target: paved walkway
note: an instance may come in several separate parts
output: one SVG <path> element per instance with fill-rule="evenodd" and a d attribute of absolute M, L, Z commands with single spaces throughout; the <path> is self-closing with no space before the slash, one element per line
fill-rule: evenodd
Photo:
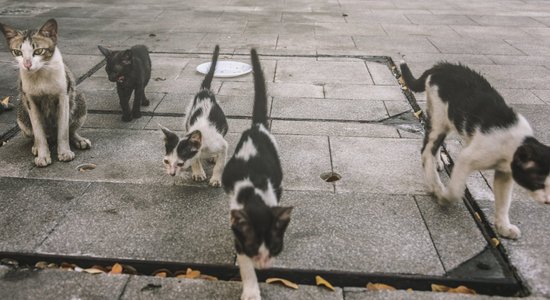
<path fill-rule="evenodd" d="M 227 198 L 222 190 L 165 175 L 162 166 L 163 144 L 157 123 L 182 131 L 182 113 L 203 79 L 194 68 L 208 59 L 215 43 L 220 44 L 223 58 L 247 62 L 250 46 L 259 48 L 271 99 L 272 129 L 280 145 L 285 178 L 283 204 L 295 206 L 283 253 L 275 263 L 276 269 L 379 274 L 458 278 L 470 261 L 498 261 L 463 203 L 446 210 L 438 207 L 424 189 L 419 151 L 423 133 L 384 56 L 398 60 L 403 55 L 416 75 L 439 60 L 459 61 L 483 72 L 513 106 L 530 120 L 542 142 L 550 143 L 548 127 L 550 68 L 549 43 L 550 4 L 536 1 L 466 1 L 461 3 L 437 1 L 224 1 L 150 2 L 118 1 L 107 7 L 99 2 L 73 3 L 1 1 L 0 22 L 22 27 L 35 27 L 54 16 L 60 25 L 60 49 L 75 75 L 84 79 L 79 87 L 87 96 L 90 113 L 82 133 L 93 141 L 93 150 L 77 152 L 76 160 L 39 169 L 33 166 L 29 140 L 19 135 L 0 148 L 1 221 L 0 251 L 103 258 L 166 261 L 194 264 L 234 266 L 235 258 L 229 226 Z M 42 272 L 10 271 L 0 268 L 0 296 L 22 298 L 31 297 L 37 290 L 53 295 L 51 299 L 102 294 L 108 298 L 166 297 L 182 295 L 210 298 L 239 297 L 240 284 L 229 282 L 203 282 L 135 276 L 96 276 L 54 271 Z M 546 254 L 550 241 L 544 221 L 550 217 L 550 210 L 533 202 L 517 187 L 511 216 L 524 232 L 519 241 L 502 241 L 508 257 L 531 295 L 550 297 L 550 261 Z M 147 44 L 152 52 L 153 80 L 146 90 L 151 101 L 147 115 L 129 123 L 119 122 L 117 94 L 102 68 L 93 72 L 102 59 L 96 44 L 120 48 L 138 43 Z M 251 75 L 227 79 L 213 79 L 221 106 L 229 117 L 230 132 L 227 137 L 231 154 L 242 130 L 249 126 L 253 91 Z M 359 299 L 416 298 L 450 299 L 448 295 L 417 292 L 380 294 L 341 285 L 335 294 L 304 284 L 296 293 L 281 287 L 262 285 L 263 298 Z M 477 203 L 492 222 L 491 172 L 473 175 L 468 186 Z M 0 95 L 16 95 L 17 72 L 7 51 L 1 51 Z M 507 267 L 495 262 L 490 273 L 477 269 L 467 274 L 469 278 L 509 278 Z M 14 112 L 0 115 L 0 131 L 14 127 Z M 343 178 L 332 184 L 320 180 L 321 173 L 337 171 Z M 95 163 L 97 169 L 82 173 L 75 169 L 80 163 Z M 446 144 L 450 154 L 455 157 L 460 141 L 451 140 Z M 142 289 L 150 283 L 160 282 L 162 288 Z M 415 95 L 423 107 L 424 95 Z M 54 292 L 46 289 L 64 284 Z"/>

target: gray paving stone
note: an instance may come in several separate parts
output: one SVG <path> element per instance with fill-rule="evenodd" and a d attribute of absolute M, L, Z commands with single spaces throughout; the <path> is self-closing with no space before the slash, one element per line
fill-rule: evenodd
<path fill-rule="evenodd" d="M 545 103 L 548 104 L 550 104 L 550 90 L 533 90 L 532 93 L 533 93 L 541 100 Z M 528 104 L 530 103 L 525 103 Z"/>
<path fill-rule="evenodd" d="M 37 250 L 44 253 L 137 259 L 160 260 L 216 264 L 232 264 L 234 260 L 234 245 L 228 224 L 229 209 L 226 196 L 222 189 L 183 187 L 174 186 L 168 187 L 157 187 L 120 183 L 97 183 L 92 185 L 73 207 L 73 208 Z"/>
<path fill-rule="evenodd" d="M 356 82 L 366 84 L 373 84 L 367 68 L 363 62 L 319 62 L 317 61 L 298 63 L 290 61 L 279 61 L 277 65 L 277 72 L 275 76 L 275 82 L 309 83 L 314 84 L 337 83 Z"/>
<path fill-rule="evenodd" d="M 450 207 L 445 208 L 438 205 L 434 198 L 423 196 L 416 196 L 416 202 L 425 222 L 437 251 L 446 271 L 450 271 L 458 266 L 462 263 L 480 253 L 487 245 L 485 240 L 468 210 L 463 203 L 458 203 Z"/>
<path fill-rule="evenodd" d="M 424 25 L 402 24 L 395 24 L 391 23 L 389 24 L 381 24 L 385 32 L 390 36 L 396 37 L 401 36 L 435 36 L 446 37 L 450 38 L 459 37 L 459 34 L 447 25 Z"/>
<path fill-rule="evenodd" d="M 275 97 L 294 97 L 317 98 L 324 98 L 324 89 L 322 85 L 312 84 L 308 84 L 280 82 L 273 83 L 268 83 L 268 94 Z"/>
<path fill-rule="evenodd" d="M 88 185 L 87 183 L 78 183 L 55 181 L 41 181 L 12 178 L 0 178 L 0 192 L 2 196 L 0 214 L 3 229 L 0 233 L 0 251 L 15 252 L 31 252 L 40 245 L 68 211 L 70 204 L 77 198 L 84 193 Z"/>
<path fill-rule="evenodd" d="M 271 127 L 272 132 L 278 134 L 310 135 L 327 136 L 358 136 L 373 137 L 398 138 L 399 136 L 396 129 L 392 127 L 383 125 L 346 122 L 328 122 L 306 121 L 296 121 L 274 120 L 273 119 Z"/>
<path fill-rule="evenodd" d="M 505 39 L 522 38 L 526 33 L 519 28 L 513 27 L 491 26 L 479 26 L 461 25 L 459 26 L 450 26 L 455 31 L 461 36 L 485 41 L 490 40 L 501 41 L 499 40 Z"/>
<path fill-rule="evenodd" d="M 166 117 L 156 116 L 151 118 L 151 119 L 145 127 L 144 129 L 151 130 L 159 130 L 158 124 L 162 125 L 173 130 L 182 131 L 184 130 L 184 117 Z M 229 129 L 228 132 L 233 133 L 241 133 L 246 129 L 250 128 L 251 124 L 251 119 L 227 119 Z"/>
<path fill-rule="evenodd" d="M 198 43 L 198 49 L 201 51 L 212 51 L 213 45 L 220 44 L 220 49 L 224 52 L 232 52 L 237 49 L 241 49 L 246 50 L 248 54 L 251 48 L 257 48 L 263 50 L 267 49 L 274 50 L 276 46 L 278 34 L 267 34 L 229 34 L 209 33 Z"/>
<path fill-rule="evenodd" d="M 382 23 L 401 24 L 411 24 L 411 22 L 405 15 L 396 13 L 397 14 L 391 14 L 381 15 L 364 10 L 358 10 L 351 11 L 347 12 L 348 15 L 345 20 L 349 23 L 355 23 L 378 24 Z"/>
<path fill-rule="evenodd" d="M 322 173 L 331 171 L 331 165 L 328 141 L 327 137 L 317 136 L 275 135 L 276 140 L 279 148 L 279 154 L 283 170 L 283 186 L 285 190 L 314 190 L 333 191 L 333 186 L 321 180 L 320 176 Z"/>
<path fill-rule="evenodd" d="M 227 21 L 223 22 L 211 20 L 206 20 L 191 20 L 181 21 L 177 22 L 169 28 L 172 32 L 187 32 L 210 33 L 241 33 L 247 29 L 249 22 L 243 19 L 236 21 Z"/>
<path fill-rule="evenodd" d="M 471 19 L 467 16 L 458 14 L 450 15 L 451 14 L 445 15 L 440 15 L 418 14 L 407 14 L 405 15 L 413 24 L 434 25 L 475 25 L 476 23 Z"/>
<path fill-rule="evenodd" d="M 401 90 L 397 85 L 391 86 L 371 86 L 363 84 L 357 85 L 359 84 L 333 83 L 324 85 L 326 98 L 339 99 L 355 99 L 366 100 L 403 101 L 405 98 Z"/>
<path fill-rule="evenodd" d="M 497 55 L 488 56 L 480 54 L 455 54 L 443 53 L 439 54 L 425 53 L 410 53 L 406 51 L 401 51 L 401 54 L 404 55 L 404 60 L 406 61 L 413 72 L 416 65 L 422 65 L 431 66 L 435 64 L 440 61 L 447 61 L 453 63 L 461 63 L 469 65 L 474 64 L 492 64 L 493 62 L 492 58 Z M 394 58 L 394 62 L 398 63 L 402 58 L 401 56 Z M 514 57 L 514 59 L 519 56 L 511 56 L 508 55 L 500 57 L 507 57 L 509 61 L 511 57 Z M 417 70 L 420 72 L 421 68 Z M 503 64 L 498 62 L 497 62 L 499 64 Z"/>
<path fill-rule="evenodd" d="M 530 38 L 522 37 L 523 38 L 509 39 L 505 40 L 511 45 L 519 50 L 524 54 L 531 56 L 543 56 L 547 55 L 550 50 L 550 44 L 547 40 L 543 38 L 537 37 Z"/>
<path fill-rule="evenodd" d="M 4 276 L 4 275 L 10 271 L 11 269 L 12 268 L 2 265 L 0 267 L 0 281 Z"/>
<path fill-rule="evenodd" d="M 37 295 L 42 299 L 46 300 L 63 299 L 117 299 L 123 292 L 129 277 L 128 275 L 109 276 L 104 274 L 96 275 L 58 270 L 43 270 L 39 271 L 25 270 L 21 270 L 15 272 L 6 274 L 0 282 L 0 298 L 7 299 L 36 299 Z"/>
<path fill-rule="evenodd" d="M 485 15 L 473 15 L 468 17 L 473 20 L 480 25 L 491 26 L 503 26 L 526 27 L 544 27 L 544 24 L 536 20 L 539 18 L 534 18 L 522 16 L 507 16 Z"/>
<path fill-rule="evenodd" d="M 490 54 L 519 55 L 523 53 L 503 41 L 496 40 L 490 41 L 485 41 L 481 43 L 477 40 L 469 38 L 461 38 L 449 39 L 437 37 L 430 37 L 429 39 L 442 53 L 457 54 Z"/>
<path fill-rule="evenodd" d="M 530 105 L 545 104 L 545 102 L 541 100 L 540 96 L 538 97 L 537 91 L 533 91 L 526 89 L 509 89 L 499 88 L 498 91 L 502 96 L 505 99 L 506 103 L 514 105 L 515 104 L 528 104 Z"/>
<path fill-rule="evenodd" d="M 366 64 L 369 70 L 371 76 L 373 80 L 376 85 L 397 85 L 397 79 L 393 75 L 387 65 L 383 63 L 373 62 L 366 61 Z"/>
<path fill-rule="evenodd" d="M 150 121 L 152 117 L 150 116 L 143 116 L 138 119 L 134 119 L 129 122 L 123 122 L 121 119 L 121 114 L 87 114 L 86 122 L 83 126 L 83 128 L 92 128 L 115 129 L 143 129 Z"/>
<path fill-rule="evenodd" d="M 409 196 L 359 193 L 343 193 L 331 194 L 315 192 L 289 192 L 284 194 L 283 204 L 294 206 L 292 219 L 285 236 L 285 248 L 275 261 L 274 267 L 343 271 L 372 272 L 386 272 L 408 274 L 421 274 L 440 275 L 444 272 L 413 198 Z M 329 214 L 323 213 L 330 210 Z"/>
<path fill-rule="evenodd" d="M 411 53 L 441 53 L 438 49 L 432 45 L 428 39 L 424 37 L 406 36 L 397 38 L 393 37 L 387 37 L 375 36 L 371 37 L 359 36 L 353 36 L 355 42 L 359 50 L 368 51 L 373 54 L 376 53 L 379 55 L 391 55 L 389 54 L 405 51 Z"/>
<path fill-rule="evenodd" d="M 359 23 L 324 23 L 320 22 L 315 24 L 315 34 L 328 36 L 329 35 L 340 35 L 363 36 L 385 36 L 387 35 L 383 28 L 379 24 Z"/>
<path fill-rule="evenodd" d="M 248 22 L 244 31 L 244 34 L 268 34 L 295 33 L 299 33 L 303 34 L 314 33 L 315 25 L 311 24 L 292 23 L 270 22 Z"/>
<path fill-rule="evenodd" d="M 150 51 L 163 52 L 186 52 L 197 51 L 199 44 L 204 37 L 206 33 L 196 32 L 184 32 L 170 33 L 165 30 L 155 30 L 152 28 L 144 28 L 137 33 L 126 39 L 125 44 L 129 46 L 131 45 L 142 44 L 147 46 Z"/>
<path fill-rule="evenodd" d="M 490 83 L 498 89 L 502 87 L 507 88 L 534 89 L 544 89 L 549 85 L 547 84 L 550 79 L 550 70 L 542 66 L 530 66 L 516 65 L 510 66 L 488 65 L 479 65 L 474 67 L 479 71 L 488 79 Z"/>
<path fill-rule="evenodd" d="M 212 281 L 185 279 L 167 278 L 160 278 L 140 276 L 132 276 L 121 299 L 170 299 L 181 298 L 183 294 L 188 299 L 238 299 L 242 292 L 242 282 Z M 300 285 L 298 290 L 290 289 L 282 286 L 270 284 L 260 283 L 260 288 L 262 299 L 292 299 L 297 300 L 308 299 L 315 300 L 343 299 L 342 290 L 336 287 L 336 292 L 325 291 L 325 289 L 313 286 Z M 158 286 L 158 288 L 150 289 L 145 288 L 151 284 Z"/>
<path fill-rule="evenodd" d="M 122 112 L 120 105 L 119 98 L 117 93 L 115 89 L 111 90 L 89 90 L 83 91 L 86 98 L 86 105 L 88 110 L 118 111 L 121 116 Z M 146 87 L 146 97 L 150 102 L 150 106 L 141 106 L 141 112 L 153 112 L 165 96 L 165 94 L 163 93 L 148 92 Z M 134 100 L 134 96 L 133 94 L 130 100 L 130 104 L 132 105 Z"/>
<path fill-rule="evenodd" d="M 322 35 L 306 34 L 308 35 L 300 34 L 280 34 L 277 43 L 277 50 L 292 51 L 299 53 L 309 50 L 335 50 L 339 51 L 354 50 L 356 49 L 354 41 L 350 35 L 345 36 L 343 35 L 339 36 L 333 35 Z"/>
<path fill-rule="evenodd" d="M 91 55 L 81 55 L 67 54 L 62 56 L 65 63 L 73 73 L 76 79 L 77 79 L 85 74 L 104 59 L 104 57 L 99 55 L 95 56 Z"/>
<path fill-rule="evenodd" d="M 4 145 L 0 149 L 0 164 L 3 166 L 0 169 L 0 176 L 9 177 L 25 177 L 34 166 L 34 157 L 31 152 L 31 148 L 33 144 L 33 140 L 30 138 L 23 137 L 20 132 L 17 136 L 11 139 Z"/>
<path fill-rule="evenodd" d="M 479 300 L 501 300 L 512 299 L 509 297 L 489 296 L 483 295 L 475 295 L 461 294 L 445 293 L 422 291 L 405 291 L 401 290 L 395 291 L 369 291 L 363 288 L 344 288 L 344 295 L 346 300 L 362 300 L 366 299 L 373 300 L 383 300 L 402 299 L 407 300 L 409 299 L 414 300 L 418 299 L 435 300 L 460 300 L 464 299 Z M 527 297 L 526 299 L 536 300 L 542 299 L 534 297 Z"/>
<path fill-rule="evenodd" d="M 240 11 L 224 10 L 220 18 L 221 21 L 239 21 L 245 18 L 250 22 L 279 22 L 282 20 L 282 16 L 283 12 L 275 10 L 252 10 Z"/>
<path fill-rule="evenodd" d="M 382 101 L 347 100 L 331 99 L 295 98 L 274 98 L 271 117 L 276 118 L 294 118 L 312 120 L 320 120 L 324 119 L 337 120 L 372 121 L 377 121 L 386 118 L 387 114 Z M 338 110 L 333 109 L 337 103 Z"/>
<path fill-rule="evenodd" d="M 389 139 L 354 137 L 331 137 L 331 151 L 334 170 L 342 176 L 341 180 L 336 183 L 336 190 L 346 192 L 359 191 L 373 193 L 396 194 L 426 194 L 423 176 L 419 176 L 422 172 L 420 157 L 421 144 L 419 140 Z"/>
<path fill-rule="evenodd" d="M 307 13 L 297 12 L 283 12 L 282 17 L 282 22 L 287 23 L 315 23 L 319 22 L 328 23 L 345 23 L 346 19 L 342 15 L 341 13 L 337 12 L 322 13 L 316 12 Z M 349 19 L 349 15 L 347 18 Z"/>
<path fill-rule="evenodd" d="M 550 107 L 547 105 L 513 105 L 514 109 L 518 112 L 525 116 L 533 128 L 536 136 L 540 141 L 546 144 L 550 144 L 550 133 L 547 128 L 548 124 L 548 120 L 547 117 L 550 112 Z"/>

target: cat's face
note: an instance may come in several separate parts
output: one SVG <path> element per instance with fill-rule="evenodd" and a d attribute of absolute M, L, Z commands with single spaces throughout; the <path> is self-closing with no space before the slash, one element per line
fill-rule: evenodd
<path fill-rule="evenodd" d="M 43 68 L 51 59 L 56 49 L 57 35 L 57 23 L 54 19 L 50 19 L 38 30 L 18 30 L 8 25 L 0 24 L 0 29 L 6 38 L 8 46 L 20 69 L 24 72 L 35 72 Z"/>
<path fill-rule="evenodd" d="M 516 182 L 527 190 L 532 198 L 541 203 L 550 204 L 550 179 L 549 175 L 550 171 L 550 148 L 538 142 L 531 144 L 531 143 L 522 145 L 516 150 L 512 164 L 512 171 L 513 177 Z"/>
<path fill-rule="evenodd" d="M 98 47 L 101 52 L 106 58 L 106 67 L 105 69 L 108 75 L 109 80 L 112 82 L 124 83 L 129 77 L 132 71 L 132 53 L 130 50 L 118 51 L 112 51 L 102 46 L 98 45 Z"/>
<path fill-rule="evenodd" d="M 166 128 L 161 126 L 161 128 L 165 136 L 165 146 L 166 152 L 163 161 L 167 174 L 174 176 L 179 175 L 182 170 L 188 169 L 197 157 L 198 157 L 202 141 L 202 135 L 200 131 L 195 131 L 188 134 L 180 139 L 175 133 Z"/>
<path fill-rule="evenodd" d="M 289 223 L 292 207 L 266 207 L 263 212 L 255 211 L 247 211 L 243 209 L 235 210 L 231 210 L 231 226 L 235 239 L 235 246 L 237 253 L 246 255 L 253 261 L 255 268 L 260 269 L 269 268 L 272 264 L 272 259 L 282 251 L 284 234 Z"/>

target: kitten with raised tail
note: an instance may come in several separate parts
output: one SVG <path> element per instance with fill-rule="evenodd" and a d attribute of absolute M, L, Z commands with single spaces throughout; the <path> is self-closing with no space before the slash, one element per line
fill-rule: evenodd
<path fill-rule="evenodd" d="M 550 204 L 550 147 L 539 142 L 533 135 L 533 131 L 527 120 L 507 105 L 501 96 L 482 75 L 464 66 L 441 62 L 423 73 L 420 78 L 415 79 L 407 65 L 402 62 L 401 69 L 405 83 L 414 92 L 426 91 L 428 117 L 425 136 L 421 152 L 424 171 L 428 185 L 437 198 L 440 204 L 444 204 L 460 200 L 464 192 L 467 178 L 473 171 L 495 169 L 493 188 L 495 199 L 495 225 L 498 233 L 503 237 L 517 239 L 521 234 L 519 228 L 511 223 L 509 217 L 512 189 L 514 180 L 528 191 L 532 198 L 541 203 Z M 439 153 L 445 137 L 452 131 L 457 132 L 464 140 L 466 144 L 455 163 L 448 186 L 444 187 L 436 170 L 444 168 Z"/>
<path fill-rule="evenodd" d="M 151 77 L 151 62 L 148 49 L 143 45 L 138 45 L 134 46 L 129 49 L 120 51 L 112 51 L 98 44 L 99 49 L 106 58 L 106 65 L 105 69 L 108 75 L 109 81 L 116 82 L 120 105 L 122 110 L 122 121 L 127 122 L 141 117 L 141 106 L 149 106 L 149 101 L 145 95 L 145 89 Z M 132 93 L 134 93 L 134 100 L 131 111 L 129 104 Z"/>
<path fill-rule="evenodd" d="M 284 234 L 289 223 L 292 207 L 285 207 L 279 206 L 282 190 L 282 179 L 283 175 L 278 153 L 277 144 L 274 137 L 269 131 L 268 118 L 267 98 L 264 78 L 257 52 L 252 48 L 251 53 L 255 91 L 255 96 L 251 128 L 243 132 L 239 142 L 232 157 L 228 162 L 223 173 L 222 181 L 224 189 L 230 198 L 231 220 L 231 226 L 234 236 L 238 263 L 243 284 L 243 291 L 241 299 L 246 300 L 261 299 L 255 268 L 262 269 L 270 267 L 273 258 L 282 252 Z"/>
<path fill-rule="evenodd" d="M 175 133 L 167 128 L 160 126 L 165 136 L 165 145 L 166 153 L 163 160 L 167 173 L 172 176 L 178 175 L 181 171 L 191 167 L 193 180 L 198 181 L 204 181 L 206 178 L 206 174 L 203 168 L 201 160 L 207 158 L 216 160 L 213 171 L 209 184 L 214 187 L 220 187 L 222 174 L 226 160 L 228 145 L 224 138 L 228 130 L 227 120 L 223 111 L 217 102 L 213 91 L 211 91 L 211 83 L 213 79 L 219 53 L 219 46 L 216 45 L 210 68 L 202 83 L 200 90 L 195 96 L 188 106 L 184 123 L 186 134 L 181 138 Z"/>
<path fill-rule="evenodd" d="M 92 146 L 89 140 L 79 135 L 77 131 L 85 121 L 87 113 L 84 97 L 76 88 L 74 77 L 63 61 L 61 53 L 57 46 L 58 28 L 56 20 L 51 18 L 39 30 L 19 30 L 5 24 L 0 24 L 0 29 L 6 38 L 8 46 L 18 64 L 20 73 L 20 101 L 17 108 L 17 122 L 21 130 L 26 136 L 35 138 L 32 148 L 36 166 L 44 167 L 52 163 L 49 143 L 57 143 L 57 152 L 59 161 L 71 161 L 76 156 L 70 148 L 70 143 L 78 149 L 88 149 Z"/>

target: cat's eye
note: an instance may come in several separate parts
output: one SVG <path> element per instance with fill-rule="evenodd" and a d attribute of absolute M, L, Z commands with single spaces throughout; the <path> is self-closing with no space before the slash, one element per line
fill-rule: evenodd
<path fill-rule="evenodd" d="M 16 49 L 12 49 L 11 51 L 14 56 L 21 56 L 22 54 L 22 52 L 20 50 Z"/>
<path fill-rule="evenodd" d="M 178 167 L 183 167 L 184 165 L 184 163 L 182 162 L 178 163 L 177 164 Z"/>
<path fill-rule="evenodd" d="M 165 159 L 163 160 L 164 164 L 169 164 L 169 163 L 168 159 Z"/>
<path fill-rule="evenodd" d="M 33 55 L 43 55 L 46 51 L 46 49 L 42 48 L 38 48 L 40 49 L 35 49 L 33 53 Z"/>

